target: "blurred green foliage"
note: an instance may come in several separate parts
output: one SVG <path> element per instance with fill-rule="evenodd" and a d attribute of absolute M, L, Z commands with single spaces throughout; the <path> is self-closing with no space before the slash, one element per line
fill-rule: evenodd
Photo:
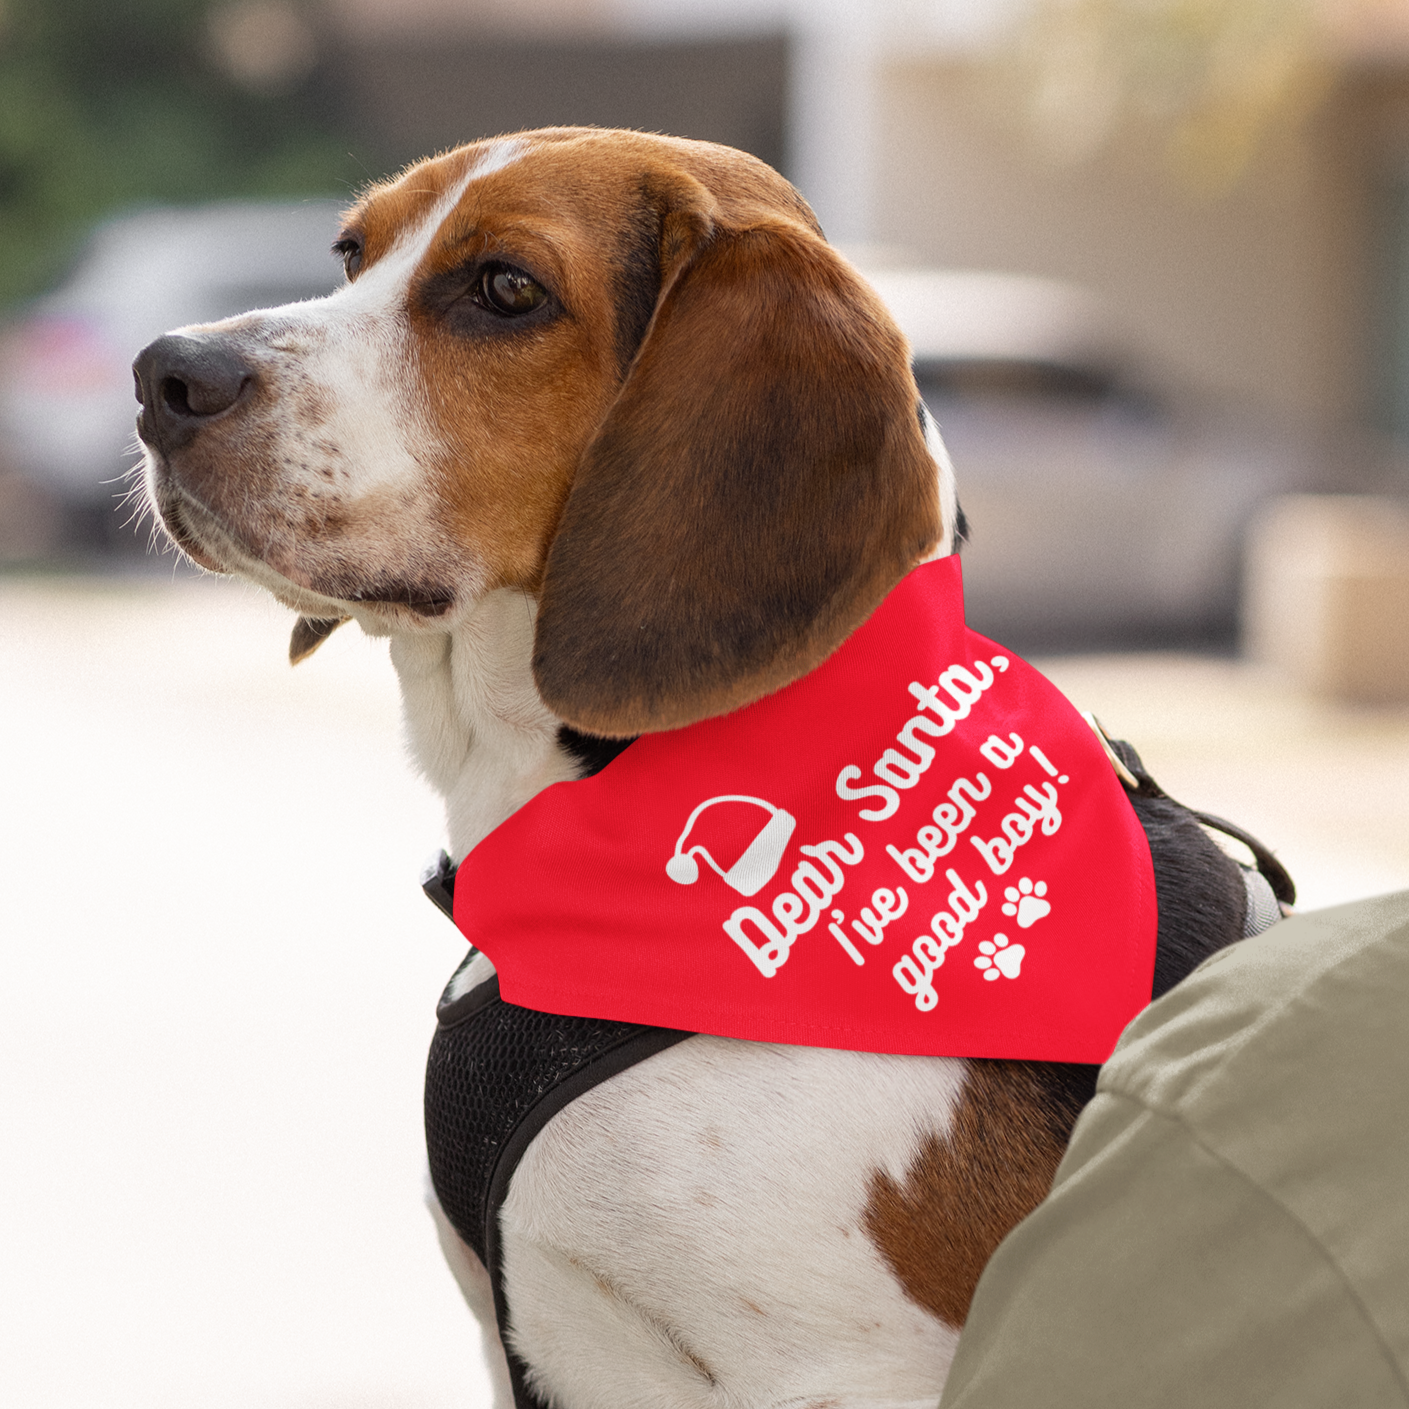
<path fill-rule="evenodd" d="M 144 202 L 190 202 L 226 196 L 345 194 L 363 175 L 338 139 L 318 65 L 286 91 L 261 92 L 242 86 L 222 69 L 209 37 L 213 0 L 0 0 L 0 305 L 36 292 L 59 275 L 86 230 L 106 212 Z"/>

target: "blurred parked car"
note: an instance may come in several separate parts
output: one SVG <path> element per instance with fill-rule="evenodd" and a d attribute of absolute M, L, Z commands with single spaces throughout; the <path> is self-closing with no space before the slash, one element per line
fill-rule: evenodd
<path fill-rule="evenodd" d="M 72 533 L 102 542 L 123 518 L 114 512 L 124 487 L 121 477 L 135 459 L 135 405 L 131 364 L 136 353 L 157 335 L 176 327 L 324 294 L 342 282 L 342 267 L 329 251 L 338 229 L 339 203 L 321 200 L 298 203 L 225 203 L 192 208 L 156 208 L 118 217 L 98 228 L 65 283 L 27 308 L 0 337 L 0 458 L 8 469 L 53 498 Z"/>
<path fill-rule="evenodd" d="M 1235 627 L 1243 534 L 1256 505 L 1275 493 L 1316 486 L 1320 474 L 1314 446 L 1278 427 L 1202 403 L 1171 388 L 1152 391 L 1134 381 L 1135 359 L 1093 295 L 1058 281 L 993 273 L 883 269 L 868 275 L 911 342 L 919 388 L 939 424 L 957 470 L 960 499 L 973 535 L 963 557 L 969 620 L 973 626 L 1022 650 L 1231 639 Z"/>

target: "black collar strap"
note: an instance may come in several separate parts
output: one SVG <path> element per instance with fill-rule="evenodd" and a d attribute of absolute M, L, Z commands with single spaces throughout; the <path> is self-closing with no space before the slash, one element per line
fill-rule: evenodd
<path fill-rule="evenodd" d="M 425 894 L 442 913 L 453 922 L 454 885 L 458 867 L 446 852 L 442 850 L 427 863 L 421 872 L 420 883 Z"/>

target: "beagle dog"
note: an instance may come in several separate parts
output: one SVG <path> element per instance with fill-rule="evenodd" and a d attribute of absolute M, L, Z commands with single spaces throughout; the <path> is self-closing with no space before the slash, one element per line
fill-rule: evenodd
<path fill-rule="evenodd" d="M 599 768 L 626 739 L 728 712 L 802 676 L 834 651 L 914 565 L 954 550 L 962 525 L 951 466 L 912 379 L 906 345 L 875 293 L 830 246 L 798 192 L 757 159 L 715 145 L 622 131 L 553 128 L 465 145 L 370 189 L 349 212 L 337 245 L 348 283 L 330 296 L 165 335 L 135 361 L 147 493 L 169 535 L 198 565 L 258 582 L 299 615 L 290 653 L 298 661 L 344 620 L 389 639 L 415 762 L 443 795 L 455 861 L 543 787 Z M 692 1036 L 599 1085 L 557 1113 L 525 1151 L 499 1213 L 508 1341 L 538 1402 L 567 1409 L 936 1405 L 978 1275 L 1000 1238 L 1044 1196 L 1096 1069 L 1054 1064 L 873 1055 Z M 1161 908 L 1157 992 L 1242 932 L 1247 901 L 1241 876 L 1186 812 L 1158 797 L 1134 797 L 1154 854 Z M 455 1274 L 481 1322 L 502 1405 L 512 1393 L 484 1266 L 442 1217 L 440 1232 Z"/>

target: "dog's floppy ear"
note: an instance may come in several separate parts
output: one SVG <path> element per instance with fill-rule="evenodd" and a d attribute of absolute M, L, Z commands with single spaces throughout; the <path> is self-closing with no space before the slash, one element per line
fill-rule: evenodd
<path fill-rule="evenodd" d="M 663 286 L 655 314 L 617 399 L 584 455 L 547 557 L 532 665 L 542 698 L 567 723 L 589 733 L 618 737 L 678 727 L 749 703 L 812 670 L 864 621 L 901 577 L 935 547 L 941 533 L 936 467 L 925 447 L 905 342 L 872 291 L 812 230 L 785 216 L 726 227 L 705 210 L 665 217 L 662 242 Z"/>

